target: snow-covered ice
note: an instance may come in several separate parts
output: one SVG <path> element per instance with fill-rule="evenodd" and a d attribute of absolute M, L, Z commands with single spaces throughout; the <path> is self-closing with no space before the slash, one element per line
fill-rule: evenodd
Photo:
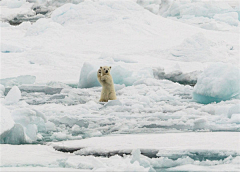
<path fill-rule="evenodd" d="M 239 6 L 230 2 L 223 2 L 155 0 L 94 1 L 70 0 L 37 0 L 14 0 L 8 1 L 0 1 L 1 9 L 1 70 L 0 87 L 1 105 L 6 113 L 1 112 L 1 170 L 10 171 L 24 170 L 29 171 L 62 171 L 66 170 L 95 171 L 194 171 L 239 171 L 239 133 L 240 129 L 239 68 Z M 97 79 L 97 70 L 104 65 L 110 66 L 116 92 L 117 100 L 102 103 L 98 102 L 101 92 L 101 87 Z"/>

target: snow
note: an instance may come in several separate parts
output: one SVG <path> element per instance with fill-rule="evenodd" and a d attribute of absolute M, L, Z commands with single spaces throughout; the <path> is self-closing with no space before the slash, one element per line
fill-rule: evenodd
<path fill-rule="evenodd" d="M 193 97 L 197 102 L 204 103 L 219 102 L 223 100 L 228 100 L 232 98 L 238 97 L 240 92 L 240 70 L 238 67 L 231 65 L 219 63 L 217 63 L 210 66 L 206 69 L 204 71 L 198 78 L 197 83 L 194 88 L 193 93 Z"/>
<path fill-rule="evenodd" d="M 6 103 L 8 104 L 17 103 L 21 98 L 21 92 L 17 86 L 13 86 L 6 96 L 5 99 Z"/>

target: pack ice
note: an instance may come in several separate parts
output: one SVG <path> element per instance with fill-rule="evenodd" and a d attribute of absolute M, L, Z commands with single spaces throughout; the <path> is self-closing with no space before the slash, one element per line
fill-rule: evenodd
<path fill-rule="evenodd" d="M 233 98 L 239 98 L 240 90 L 240 69 L 234 65 L 221 63 L 217 63 L 212 65 L 211 65 L 206 69 L 204 71 L 198 78 L 197 83 L 194 88 L 193 93 L 193 99 L 200 103 L 206 104 L 209 103 L 214 102 L 218 102 L 232 99 Z"/>

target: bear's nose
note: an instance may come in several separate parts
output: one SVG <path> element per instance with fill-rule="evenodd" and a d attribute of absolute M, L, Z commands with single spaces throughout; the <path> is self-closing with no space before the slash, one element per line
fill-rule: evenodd
<path fill-rule="evenodd" d="M 106 73 L 108 73 L 108 70 L 106 70 Z"/>

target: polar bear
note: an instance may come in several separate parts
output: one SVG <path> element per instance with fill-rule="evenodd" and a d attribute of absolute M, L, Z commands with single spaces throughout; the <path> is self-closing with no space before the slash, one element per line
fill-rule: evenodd
<path fill-rule="evenodd" d="M 113 80 L 111 74 L 110 75 L 111 65 L 110 67 L 106 66 L 101 66 L 99 70 L 98 69 L 97 77 L 99 82 L 102 86 L 101 97 L 99 101 L 100 102 L 108 102 L 108 100 L 115 100 L 117 99 L 116 96 Z"/>

